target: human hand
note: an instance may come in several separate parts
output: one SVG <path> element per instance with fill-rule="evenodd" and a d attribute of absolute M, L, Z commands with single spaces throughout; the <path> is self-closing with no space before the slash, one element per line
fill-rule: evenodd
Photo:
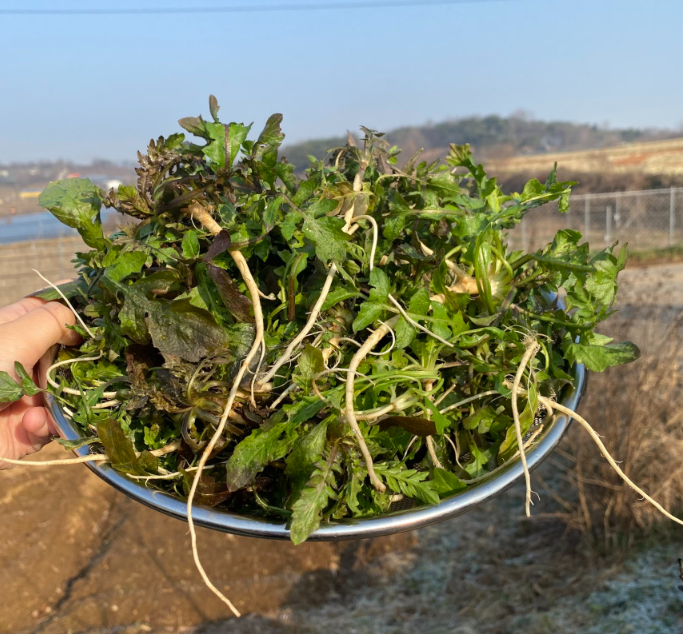
<path fill-rule="evenodd" d="M 28 297 L 16 303 L 0 309 L 0 370 L 8 373 L 16 380 L 14 365 L 16 361 L 20 362 L 38 385 L 38 362 L 55 344 L 76 345 L 81 341 L 79 335 L 65 326 L 75 324 L 74 314 L 65 306 L 56 302 L 47 302 L 34 297 Z M 0 457 L 19 459 L 38 450 L 48 443 L 56 432 L 53 421 L 48 411 L 43 405 L 42 396 L 38 394 L 0 407 Z M 0 462 L 0 469 L 7 468 L 7 463 Z"/>

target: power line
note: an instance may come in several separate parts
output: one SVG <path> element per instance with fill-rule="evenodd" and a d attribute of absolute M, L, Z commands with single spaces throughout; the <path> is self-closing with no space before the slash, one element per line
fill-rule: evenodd
<path fill-rule="evenodd" d="M 114 8 L 92 9 L 87 8 L 73 9 L 0 9 L 0 15 L 51 16 L 63 16 L 86 15 L 98 16 L 103 15 L 150 15 L 244 13 L 292 12 L 386 8 L 415 8 L 431 6 L 461 5 L 468 4 L 480 4 L 492 2 L 509 2 L 515 0 L 399 0 L 379 1 L 371 0 L 366 2 L 335 2 L 320 4 L 247 5 L 238 5 L 230 7 L 183 7 L 171 8 Z"/>

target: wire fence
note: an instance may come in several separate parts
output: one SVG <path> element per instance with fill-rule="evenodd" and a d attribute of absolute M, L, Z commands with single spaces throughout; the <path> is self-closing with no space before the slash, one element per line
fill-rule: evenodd
<path fill-rule="evenodd" d="M 530 212 L 520 224 L 509 235 L 510 248 L 527 251 L 539 249 L 551 241 L 558 230 L 568 228 L 581 232 L 584 240 L 589 242 L 594 249 L 609 245 L 617 241 L 621 244 L 627 243 L 634 252 L 668 247 L 683 243 L 683 188 L 664 189 L 576 195 L 570 197 L 570 209 L 566 214 L 559 213 L 556 203 L 548 204 Z"/>
<path fill-rule="evenodd" d="M 579 231 L 595 250 L 619 240 L 621 244 L 628 242 L 632 250 L 641 251 L 683 244 L 683 187 L 656 190 L 576 195 L 571 197 L 570 209 L 565 215 L 558 212 L 556 203 L 545 205 L 533 211 L 509 234 L 509 249 L 537 250 L 550 242 L 559 229 L 570 228 Z M 14 218 L 14 226 L 0 223 L 0 306 L 13 302 L 44 284 L 33 270 L 38 270 L 49 279 L 56 281 L 72 277 L 74 270 L 72 260 L 76 252 L 84 246 L 73 230 L 67 229 L 64 235 L 51 231 L 51 220 L 35 215 Z"/>

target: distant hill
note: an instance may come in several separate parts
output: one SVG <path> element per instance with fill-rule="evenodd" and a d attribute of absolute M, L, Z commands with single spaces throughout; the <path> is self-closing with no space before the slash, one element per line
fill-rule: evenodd
<path fill-rule="evenodd" d="M 387 132 L 386 139 L 401 148 L 405 160 L 417 150 L 423 148 L 428 159 L 444 156 L 450 143 L 470 143 L 478 159 L 504 159 L 513 156 L 588 150 L 616 146 L 627 143 L 664 140 L 679 136 L 680 132 L 651 129 L 610 129 L 595 125 L 555 121 L 550 122 L 535 120 L 525 116 L 504 117 L 493 115 L 484 117 L 468 117 L 430 125 L 403 127 Z M 301 171 L 308 166 L 308 154 L 320 159 L 330 148 L 345 144 L 347 138 L 339 136 L 289 145 L 283 148 L 283 154 Z"/>

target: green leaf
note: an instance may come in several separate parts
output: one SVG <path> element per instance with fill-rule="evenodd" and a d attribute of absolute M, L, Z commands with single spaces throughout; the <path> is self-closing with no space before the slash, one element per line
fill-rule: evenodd
<path fill-rule="evenodd" d="M 149 304 L 149 332 L 155 347 L 163 354 L 181 358 L 194 363 L 219 354 L 227 349 L 229 342 L 227 334 L 215 321 L 209 312 L 192 305 L 188 300 L 176 300 L 169 303 L 154 302 Z"/>
<path fill-rule="evenodd" d="M 87 295 L 88 285 L 83 279 L 80 279 L 58 285 L 57 286 L 65 297 L 69 299 L 76 297 L 81 297 Z M 34 292 L 29 296 L 37 297 L 46 301 L 53 301 L 62 299 L 62 295 L 53 288 L 49 287 L 40 291 Z"/>
<path fill-rule="evenodd" d="M 52 182 L 48 185 L 39 197 L 39 205 L 49 210 L 59 221 L 68 226 L 77 229 L 86 244 L 93 248 L 102 249 L 105 244 L 100 217 L 100 211 L 102 204 L 102 197 L 101 192 L 89 179 L 74 178 Z"/>
<path fill-rule="evenodd" d="M 113 468 L 126 474 L 145 475 L 145 471 L 139 464 L 132 441 L 125 434 L 118 420 L 110 418 L 97 422 L 97 433 Z"/>
<path fill-rule="evenodd" d="M 291 452 L 286 458 L 286 472 L 290 479 L 294 498 L 296 498 L 312 476 L 316 463 L 321 460 L 327 436 L 327 429 L 330 418 L 313 425 L 309 432 L 298 439 Z"/>
<path fill-rule="evenodd" d="M 277 222 L 279 213 L 283 203 L 283 197 L 277 196 L 269 201 L 264 211 L 263 222 L 266 227 L 273 227 Z"/>
<path fill-rule="evenodd" d="M 267 164 L 274 166 L 277 159 L 277 150 L 284 140 L 285 136 L 282 132 L 280 124 L 283 118 L 282 114 L 276 113 L 269 117 L 253 148 L 253 159 L 262 160 Z"/>
<path fill-rule="evenodd" d="M 321 313 L 331 308 L 337 304 L 345 300 L 360 296 L 359 292 L 343 287 L 339 287 L 329 292 L 321 308 Z"/>
<path fill-rule="evenodd" d="M 210 123 L 205 121 L 204 125 L 206 132 L 210 141 L 202 150 L 205 156 L 206 156 L 221 169 L 226 168 L 226 127 L 223 123 L 216 122 Z"/>
<path fill-rule="evenodd" d="M 336 499 L 335 489 L 336 485 L 335 472 L 338 468 L 335 461 L 336 453 L 334 447 L 327 461 L 319 462 L 308 484 L 301 492 L 299 497 L 292 506 L 292 519 L 290 529 L 290 538 L 294 544 L 299 544 L 306 540 L 312 532 L 319 527 L 322 517 L 322 513 L 331 499 Z"/>
<path fill-rule="evenodd" d="M 311 388 L 311 384 L 314 377 L 325 370 L 325 365 L 323 355 L 321 350 L 309 344 L 307 344 L 299 359 L 296 370 L 296 375 L 300 380 L 296 382 L 304 389 L 310 392 Z"/>
<path fill-rule="evenodd" d="M 37 387 L 32 378 L 28 373 L 20 362 L 16 361 L 14 365 L 16 374 L 18 376 L 23 393 L 27 396 L 33 396 L 43 391 L 38 387 Z"/>
<path fill-rule="evenodd" d="M 184 234 L 181 245 L 183 257 L 186 259 L 194 259 L 198 257 L 200 253 L 200 248 L 198 236 L 196 231 L 189 229 Z"/>
<path fill-rule="evenodd" d="M 292 421 L 283 421 L 272 424 L 267 423 L 260 428 L 256 429 L 236 446 L 226 465 L 228 489 L 232 492 L 236 491 L 252 484 L 259 472 L 273 460 L 277 459 L 281 436 L 287 432 L 292 426 Z"/>
<path fill-rule="evenodd" d="M 414 469 L 406 469 L 399 466 L 390 467 L 379 463 L 375 468 L 378 476 L 384 480 L 389 488 L 394 491 L 427 504 L 432 504 L 434 505 L 439 503 L 439 496 L 434 489 L 432 481 L 425 481 L 429 475 L 427 471 L 419 472 Z"/>
<path fill-rule="evenodd" d="M 209 138 L 205 122 L 200 115 L 199 117 L 186 117 L 179 120 L 178 124 L 193 135 L 207 139 Z"/>
<path fill-rule="evenodd" d="M 2 405 L 20 400 L 24 396 L 22 389 L 10 375 L 6 372 L 0 370 L 0 405 Z"/>
<path fill-rule="evenodd" d="M 451 421 L 447 417 L 440 413 L 438 409 L 429 399 L 425 398 L 423 402 L 426 408 L 430 410 L 436 427 L 437 434 L 443 434 L 447 428 L 451 427 Z"/>
<path fill-rule="evenodd" d="M 538 408 L 538 404 L 537 391 L 534 385 L 530 383 L 527 398 L 518 395 L 518 407 L 526 399 L 526 404 L 519 416 L 522 437 L 526 434 L 533 423 L 535 414 Z M 505 437 L 499 448 L 498 455 L 503 460 L 508 460 L 518 449 L 515 426 L 512 423 L 507 429 Z M 475 472 L 471 472 L 471 475 L 476 476 Z M 477 469 L 477 474 L 481 471 Z M 476 445 L 475 443 L 470 443 Z"/>
<path fill-rule="evenodd" d="M 345 224 L 343 218 L 329 217 L 315 218 L 308 214 L 304 215 L 303 231 L 304 235 L 315 245 L 316 254 L 318 258 L 324 262 L 333 261 L 343 261 L 346 255 L 346 244 L 349 240 L 349 235 L 341 231 Z"/>
<path fill-rule="evenodd" d="M 446 497 L 467 487 L 467 484 L 452 473 L 440 468 L 435 468 L 433 475 L 433 488 L 440 497 Z"/>
<path fill-rule="evenodd" d="M 286 413 L 291 424 L 295 426 L 300 424 L 309 420 L 325 406 L 325 402 L 320 400 L 317 396 L 306 396 L 297 402 L 290 405 L 283 406 L 283 409 Z"/>
<path fill-rule="evenodd" d="M 426 288 L 422 287 L 411 297 L 408 308 L 408 312 L 411 313 L 411 317 L 416 318 L 412 315 L 427 315 L 430 307 L 430 299 L 429 292 Z M 398 349 L 402 349 L 406 348 L 410 345 L 417 333 L 416 328 L 401 316 L 396 326 L 396 345 Z M 389 283 L 387 278 L 386 283 Z M 450 330 L 448 334 L 450 337 Z"/>
<path fill-rule="evenodd" d="M 361 306 L 357 316 L 354 320 L 352 326 L 354 333 L 364 329 L 368 326 L 372 324 L 375 320 L 380 318 L 385 309 L 384 305 L 369 301 L 365 301 Z"/>
<path fill-rule="evenodd" d="M 216 97 L 214 95 L 210 95 L 209 99 L 209 103 L 210 113 L 214 121 L 218 122 L 218 113 L 220 109 L 219 105 L 218 105 Z"/>
<path fill-rule="evenodd" d="M 118 254 L 113 264 L 105 269 L 105 275 L 115 282 L 119 282 L 131 275 L 140 273 L 147 259 L 147 254 L 141 251 L 135 251 L 133 252 L 127 252 Z"/>
<path fill-rule="evenodd" d="M 606 345 L 596 345 L 577 343 L 571 343 L 563 347 L 567 360 L 571 363 L 583 363 L 589 371 L 602 372 L 608 368 L 625 364 L 637 360 L 640 356 L 640 350 L 636 345 L 627 341 L 618 343 L 610 343 Z"/>
<path fill-rule="evenodd" d="M 372 287 L 369 296 L 369 300 L 373 302 L 384 303 L 388 303 L 388 296 L 391 291 L 391 285 L 389 279 L 384 271 L 380 268 L 374 268 L 370 273 L 369 282 Z"/>
<path fill-rule="evenodd" d="M 72 440 L 68 440 L 60 438 L 56 438 L 55 441 L 63 447 L 68 450 L 75 450 L 80 448 L 91 444 L 100 443 L 99 437 L 95 436 L 89 437 L 83 437 Z"/>
<path fill-rule="evenodd" d="M 229 162 L 228 167 L 231 167 L 234 163 L 240 151 L 242 145 L 246 139 L 249 132 L 253 124 L 247 125 L 236 123 L 231 123 L 228 125 L 227 138 L 227 146 L 226 146 Z"/>
<path fill-rule="evenodd" d="M 417 333 L 416 329 L 412 325 L 407 322 L 403 316 L 401 316 L 395 327 L 396 343 L 397 349 L 405 349 L 411 344 Z"/>

